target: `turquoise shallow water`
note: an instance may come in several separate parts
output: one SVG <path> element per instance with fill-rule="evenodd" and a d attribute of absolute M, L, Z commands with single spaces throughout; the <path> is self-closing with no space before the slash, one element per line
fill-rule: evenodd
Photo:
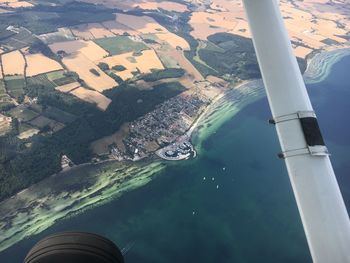
<path fill-rule="evenodd" d="M 60 222 L 38 235 L 20 242 L 0 254 L 0 262 L 21 262 L 27 250 L 38 240 L 44 236 L 57 231 L 70 230 L 78 230 L 95 232 L 111 238 L 121 247 L 131 248 L 126 255 L 126 262 L 291 262 L 311 262 L 304 234 L 284 163 L 276 157 L 279 147 L 274 127 L 268 125 L 266 121 L 270 116 L 266 99 L 261 99 L 245 108 L 210 135 L 202 144 L 200 155 L 196 159 L 178 163 L 171 163 L 160 176 L 145 186 L 126 194 L 122 198 L 85 212 L 77 216 Z M 350 109 L 348 102 L 350 98 L 350 57 L 346 57 L 336 64 L 327 79 L 320 83 L 307 85 L 316 110 L 325 139 L 330 149 L 335 170 L 347 205 L 350 210 L 350 125 Z"/>

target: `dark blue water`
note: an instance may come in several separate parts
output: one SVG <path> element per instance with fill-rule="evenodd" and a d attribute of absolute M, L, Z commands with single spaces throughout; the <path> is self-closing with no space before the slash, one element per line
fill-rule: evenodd
<path fill-rule="evenodd" d="M 170 164 L 166 170 L 148 185 L 126 194 L 121 198 L 105 205 L 95 208 L 73 218 L 61 221 L 41 234 L 20 242 L 0 254 L 0 262 L 21 262 L 25 254 L 34 243 L 44 236 L 57 231 L 70 230 L 79 230 L 99 233 L 115 241 L 121 247 L 132 246 L 126 256 L 126 263 L 145 262 L 275 262 L 312 262 L 284 163 L 275 156 L 280 150 L 274 127 L 268 125 L 266 121 L 270 116 L 266 98 L 248 106 L 203 142 L 203 151 L 196 159 L 180 163 Z M 331 75 L 324 82 L 308 86 L 311 98 L 316 110 L 325 139 L 330 149 L 336 174 L 348 208 L 350 211 L 350 109 L 348 101 L 350 97 L 350 57 L 346 57 L 333 67 Z"/>

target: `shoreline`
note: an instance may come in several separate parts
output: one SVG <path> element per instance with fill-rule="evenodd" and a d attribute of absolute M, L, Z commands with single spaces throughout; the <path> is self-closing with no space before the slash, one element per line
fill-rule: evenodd
<path fill-rule="evenodd" d="M 39 233 L 61 220 L 71 217 L 119 197 L 124 193 L 146 184 L 159 174 L 167 166 L 161 160 L 150 160 L 137 163 L 125 163 L 109 162 L 94 164 L 83 164 L 66 172 L 57 174 L 24 190 L 12 197 L 0 202 L 0 226 L 1 230 L 0 241 L 0 252 L 22 240 Z M 228 119 L 231 118 L 247 105 L 262 97 L 264 93 L 261 80 L 254 80 L 241 83 L 233 88 L 227 90 L 213 99 L 194 122 L 186 133 L 195 147 L 198 153 L 202 150 L 201 143 Z M 306 72 L 305 81 L 309 82 L 314 74 L 314 83 L 321 81 L 325 78 L 319 78 L 323 74 L 329 74 L 329 69 L 344 56 L 350 55 L 350 49 L 338 51 L 332 51 L 322 52 L 320 56 L 315 55 L 308 63 L 308 68 Z M 87 174 L 78 174 L 84 170 L 88 170 Z M 66 181 L 61 179 L 69 176 Z"/>
<path fill-rule="evenodd" d="M 306 84 L 313 84 L 318 83 L 326 79 L 330 73 L 331 68 L 338 62 L 343 58 L 350 55 L 350 48 L 341 48 L 343 49 L 338 49 L 327 51 L 323 51 L 319 52 L 307 60 L 307 68 L 303 75 Z"/>

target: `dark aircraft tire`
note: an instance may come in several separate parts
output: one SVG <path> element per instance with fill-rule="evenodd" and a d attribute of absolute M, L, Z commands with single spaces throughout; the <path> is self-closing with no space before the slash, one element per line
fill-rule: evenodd
<path fill-rule="evenodd" d="M 80 232 L 64 232 L 49 236 L 41 240 L 30 250 L 23 263 L 103 263 L 122 263 L 124 262 L 122 254 L 117 246 L 109 240 L 96 234 Z"/>

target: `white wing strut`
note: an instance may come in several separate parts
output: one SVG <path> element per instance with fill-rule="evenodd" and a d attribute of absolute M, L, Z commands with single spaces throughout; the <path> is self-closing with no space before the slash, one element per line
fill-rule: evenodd
<path fill-rule="evenodd" d="M 278 5 L 278 0 L 243 0 L 253 38 L 255 48 L 263 78 L 273 118 L 273 122 L 276 126 L 277 131 L 282 150 L 281 156 L 285 161 L 307 239 L 311 253 L 314 262 L 339 263 L 350 262 L 350 222 L 328 154 L 327 149 L 324 144 L 308 94 L 288 37 Z"/>

